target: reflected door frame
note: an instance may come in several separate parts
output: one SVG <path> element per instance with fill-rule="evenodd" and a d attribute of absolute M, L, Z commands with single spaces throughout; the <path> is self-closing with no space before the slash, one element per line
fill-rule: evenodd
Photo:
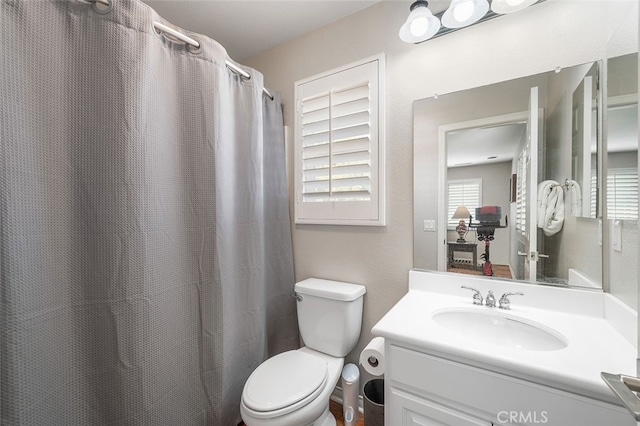
<path fill-rule="evenodd" d="M 538 245 L 537 233 L 538 227 L 538 201 L 537 197 L 539 178 L 539 147 L 540 143 L 539 98 L 539 90 L 537 86 L 530 89 L 530 93 L 527 130 L 528 134 L 528 141 L 527 148 L 529 151 L 529 158 L 527 174 L 527 182 L 529 193 L 527 197 L 528 201 L 529 213 L 527 216 L 527 221 L 528 235 L 526 236 L 525 247 L 527 250 L 525 260 L 525 271 L 524 280 L 535 283 L 537 279 Z"/>
<path fill-rule="evenodd" d="M 437 263 L 439 271 L 447 271 L 447 260 L 448 256 L 447 243 L 447 225 L 448 221 L 447 214 L 448 198 L 447 189 L 447 151 L 446 136 L 448 132 L 484 127 L 498 126 L 519 123 L 525 123 L 530 119 L 529 110 L 461 122 L 442 125 L 438 127 L 439 160 L 438 181 L 438 200 L 443 200 L 442 206 L 438 210 L 437 230 L 438 234 L 438 241 L 442 242 L 438 244 Z"/>

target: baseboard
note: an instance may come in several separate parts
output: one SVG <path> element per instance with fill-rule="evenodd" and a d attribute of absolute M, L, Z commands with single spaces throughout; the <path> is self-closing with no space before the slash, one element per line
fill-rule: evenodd
<path fill-rule="evenodd" d="M 343 401 L 343 392 L 341 387 L 340 386 L 336 386 L 333 391 L 330 397 L 331 400 L 342 405 Z M 361 415 L 362 415 L 364 411 L 363 408 L 363 399 L 362 395 L 358 395 L 358 410 Z"/>

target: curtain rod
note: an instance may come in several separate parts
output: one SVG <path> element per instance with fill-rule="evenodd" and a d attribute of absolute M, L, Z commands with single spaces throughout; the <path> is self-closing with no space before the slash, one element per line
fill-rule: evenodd
<path fill-rule="evenodd" d="M 198 50 L 201 46 L 199 42 L 183 33 L 172 28 L 157 21 L 153 21 L 153 25 L 154 29 L 159 32 L 168 40 L 175 43 L 184 43 Z M 225 66 L 233 72 L 247 79 L 251 79 L 251 75 L 246 71 L 228 60 L 225 60 Z M 263 93 L 272 100 L 274 100 L 274 96 L 267 89 L 263 87 Z"/>

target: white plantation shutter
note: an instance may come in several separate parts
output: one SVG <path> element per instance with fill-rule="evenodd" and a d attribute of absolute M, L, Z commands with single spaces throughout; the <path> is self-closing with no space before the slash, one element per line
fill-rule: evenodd
<path fill-rule="evenodd" d="M 369 201 L 371 192 L 370 177 L 371 160 L 370 149 L 370 83 L 366 81 L 359 85 L 305 99 L 302 103 L 302 164 L 303 186 L 302 190 L 303 202 L 328 202 L 334 200 Z"/>
<path fill-rule="evenodd" d="M 382 94 L 383 57 L 380 56 L 314 77 L 296 83 L 296 223 L 375 225 L 384 225 L 384 140 Z"/>

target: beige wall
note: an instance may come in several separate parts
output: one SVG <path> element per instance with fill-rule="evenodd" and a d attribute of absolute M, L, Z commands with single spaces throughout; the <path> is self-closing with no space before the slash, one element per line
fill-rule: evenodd
<path fill-rule="evenodd" d="M 617 23 L 632 10 L 632 3 L 574 0 L 549 0 L 522 13 L 506 16 L 418 45 L 408 45 L 399 40 L 398 31 L 407 15 L 410 1 L 383 1 L 361 12 L 284 44 L 246 62 L 264 74 L 266 87 L 282 94 L 286 125 L 293 127 L 293 90 L 295 81 L 383 52 L 386 56 L 387 227 L 294 226 L 294 249 L 296 276 L 298 280 L 312 276 L 360 283 L 367 286 L 362 336 L 356 348 L 347 358 L 347 362 L 357 362 L 357 356 L 371 338 L 370 329 L 406 292 L 408 272 L 413 265 L 413 155 L 413 100 L 542 72 L 604 57 L 607 36 L 612 30 L 605 28 L 607 22 Z M 289 148 L 289 162 L 293 158 Z"/>

